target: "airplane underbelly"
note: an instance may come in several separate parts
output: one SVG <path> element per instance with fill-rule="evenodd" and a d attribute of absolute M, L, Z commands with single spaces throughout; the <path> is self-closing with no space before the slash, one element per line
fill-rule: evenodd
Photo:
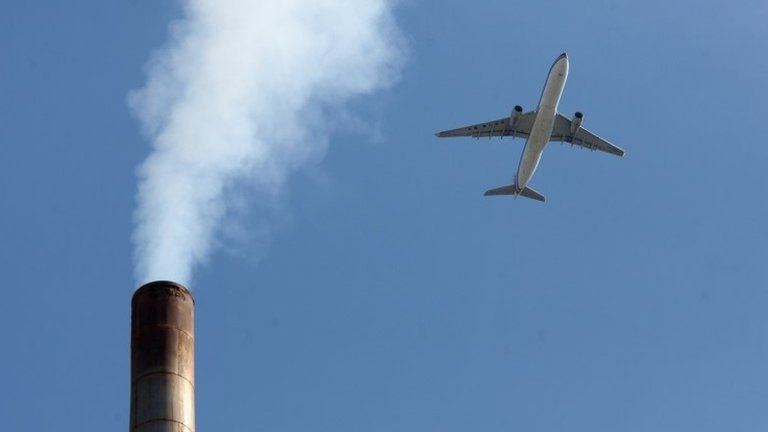
<path fill-rule="evenodd" d="M 522 155 L 517 176 L 517 186 L 523 189 L 533 175 L 539 163 L 543 151 L 550 139 L 554 123 L 554 112 L 547 112 L 548 110 L 541 110 L 537 116 L 531 135 L 529 137 Z"/>
<path fill-rule="evenodd" d="M 540 98 L 535 120 L 521 157 L 516 180 L 516 186 L 520 189 L 524 188 L 533 175 L 539 163 L 543 151 L 551 137 L 561 95 L 567 78 L 568 68 L 567 57 L 561 56 L 552 66 Z"/>

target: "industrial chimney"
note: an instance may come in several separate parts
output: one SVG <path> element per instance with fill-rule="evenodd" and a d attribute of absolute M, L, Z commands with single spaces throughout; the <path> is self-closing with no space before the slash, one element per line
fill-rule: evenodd
<path fill-rule="evenodd" d="M 195 432 L 194 386 L 194 299 L 190 291 L 178 283 L 166 281 L 156 281 L 144 285 L 135 292 L 132 299 L 131 334 L 131 379 L 130 432 Z"/>

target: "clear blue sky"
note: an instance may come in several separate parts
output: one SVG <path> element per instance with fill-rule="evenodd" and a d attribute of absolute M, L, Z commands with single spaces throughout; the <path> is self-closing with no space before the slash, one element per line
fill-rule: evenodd
<path fill-rule="evenodd" d="M 292 178 L 285 202 L 286 219 L 261 262 L 221 251 L 197 274 L 197 412 L 200 431 L 697 431 L 754 431 L 768 428 L 768 242 L 765 167 L 768 160 L 768 55 L 768 3 L 761 1 L 598 2 L 422 0 L 402 3 L 396 15 L 412 49 L 400 82 L 390 90 L 357 102 L 354 109 L 379 126 L 379 136 L 337 132 L 325 161 Z M 0 9 L 0 212 L 0 431 L 86 431 L 127 430 L 129 379 L 129 301 L 134 288 L 130 238 L 136 181 L 134 170 L 150 151 L 125 103 L 126 92 L 143 84 L 142 68 L 151 50 L 165 41 L 167 24 L 180 13 L 173 1 L 5 2 Z M 549 202 L 482 197 L 483 190 L 510 182 L 523 141 L 436 140 L 434 131 L 507 115 L 514 105 L 535 106 L 548 66 L 561 51 L 568 52 L 572 66 L 560 109 L 585 112 L 585 126 L 628 150 L 625 159 L 554 145 L 548 148 L 532 184 Z"/>

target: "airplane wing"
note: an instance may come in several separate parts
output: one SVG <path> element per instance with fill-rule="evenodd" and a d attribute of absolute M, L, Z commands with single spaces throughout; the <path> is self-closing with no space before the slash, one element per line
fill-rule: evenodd
<path fill-rule="evenodd" d="M 531 131 L 536 115 L 535 111 L 531 111 L 526 113 L 517 115 L 514 126 L 510 124 L 510 117 L 505 117 L 501 119 L 440 132 L 435 136 L 442 137 L 476 137 L 511 136 L 527 138 Z"/>
<path fill-rule="evenodd" d="M 583 128 L 579 128 L 574 135 L 570 133 L 571 127 L 571 120 L 558 112 L 556 116 L 552 134 L 550 141 L 563 141 L 589 149 L 594 150 L 598 150 L 620 156 L 624 155 L 624 150 L 612 144 L 589 131 Z"/>

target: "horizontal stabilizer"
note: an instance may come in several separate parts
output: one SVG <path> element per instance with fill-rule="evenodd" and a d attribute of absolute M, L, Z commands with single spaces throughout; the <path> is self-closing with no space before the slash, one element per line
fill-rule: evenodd
<path fill-rule="evenodd" d="M 519 195 L 543 202 L 545 201 L 545 197 L 533 189 L 528 187 L 526 187 L 521 190 L 515 185 L 509 185 L 485 191 L 485 196 L 500 195 Z"/>
<path fill-rule="evenodd" d="M 519 192 L 515 185 L 510 185 L 488 190 L 484 194 L 485 196 L 498 195 L 515 195 Z"/>

